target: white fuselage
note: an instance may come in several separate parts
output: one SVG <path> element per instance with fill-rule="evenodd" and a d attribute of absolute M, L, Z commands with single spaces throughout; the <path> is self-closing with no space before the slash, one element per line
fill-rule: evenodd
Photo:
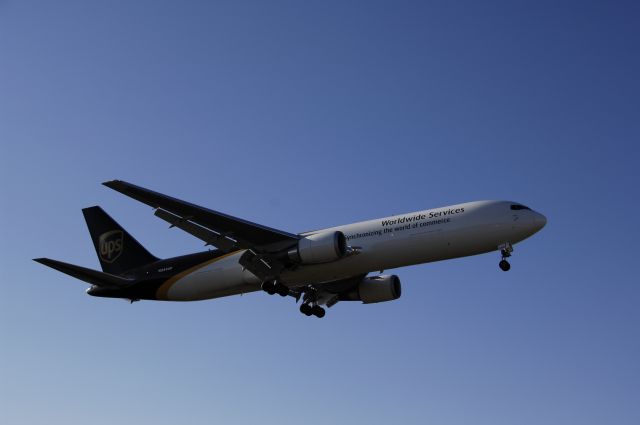
<path fill-rule="evenodd" d="M 281 282 L 289 286 L 296 286 L 333 281 L 382 270 L 479 254 L 497 250 L 505 243 L 515 244 L 532 235 L 542 228 L 547 221 L 543 215 L 528 209 L 511 210 L 515 203 L 506 201 L 477 201 L 334 227 L 323 231 L 342 231 L 347 238 L 347 244 L 360 252 L 330 263 L 298 266 L 295 270 L 284 271 L 280 276 Z M 162 298 L 177 301 L 200 300 L 250 292 L 260 289 L 261 281 L 237 262 L 244 251 L 237 251 L 192 268 L 162 288 Z"/>

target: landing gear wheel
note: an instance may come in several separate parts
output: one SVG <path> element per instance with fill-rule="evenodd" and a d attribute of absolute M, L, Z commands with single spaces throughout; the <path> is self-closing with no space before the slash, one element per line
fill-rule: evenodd
<path fill-rule="evenodd" d="M 268 294 L 271 295 L 277 294 L 283 297 L 289 295 L 289 289 L 287 286 L 276 281 L 267 281 L 262 284 L 262 290 Z"/>
<path fill-rule="evenodd" d="M 312 313 L 313 308 L 308 304 L 304 303 L 300 306 L 300 312 L 305 315 L 309 317 Z"/>
<path fill-rule="evenodd" d="M 511 267 L 510 263 L 505 259 L 511 257 L 513 251 L 513 247 L 510 242 L 506 242 L 497 247 L 500 249 L 501 257 L 501 261 L 499 262 L 499 266 L 502 271 L 509 271 Z"/>
<path fill-rule="evenodd" d="M 509 262 L 503 259 L 499 262 L 499 266 L 501 270 L 505 271 L 505 272 L 510 270 L 511 267 Z"/>
<path fill-rule="evenodd" d="M 276 287 L 274 283 L 275 282 L 267 281 L 269 282 L 264 282 L 262 285 L 262 290 L 268 294 L 270 295 L 274 295 L 276 292 Z"/>
<path fill-rule="evenodd" d="M 324 317 L 326 313 L 324 308 L 321 307 L 317 305 L 312 307 L 312 314 L 317 317 L 320 318 Z"/>
<path fill-rule="evenodd" d="M 277 284 L 276 285 L 276 293 L 282 297 L 286 297 L 289 293 L 289 288 L 285 285 L 279 283 Z"/>

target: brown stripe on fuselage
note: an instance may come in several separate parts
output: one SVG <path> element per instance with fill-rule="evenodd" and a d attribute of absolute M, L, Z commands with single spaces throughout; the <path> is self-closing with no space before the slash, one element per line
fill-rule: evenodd
<path fill-rule="evenodd" d="M 157 289 L 156 294 L 156 299 L 161 300 L 168 300 L 168 292 L 173 285 L 175 283 L 180 279 L 191 273 L 234 254 L 235 254 L 241 251 L 240 250 L 234 251 L 213 259 L 206 261 L 181 272 L 173 276 L 166 281 Z"/>

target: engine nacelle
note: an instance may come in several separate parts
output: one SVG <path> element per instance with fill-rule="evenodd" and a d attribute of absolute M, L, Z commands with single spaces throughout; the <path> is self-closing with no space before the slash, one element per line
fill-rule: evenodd
<path fill-rule="evenodd" d="M 366 304 L 390 301 L 398 299 L 401 295 L 401 285 L 399 277 L 395 275 L 382 275 L 380 276 L 365 277 L 355 289 L 345 294 L 341 295 L 340 300 L 347 301 L 361 301 Z"/>
<path fill-rule="evenodd" d="M 289 259 L 297 263 L 306 264 L 315 264 L 335 261 L 345 256 L 347 252 L 347 247 L 346 238 L 343 233 L 339 231 L 327 232 L 313 234 L 300 239 L 296 246 L 287 251 L 287 255 Z"/>

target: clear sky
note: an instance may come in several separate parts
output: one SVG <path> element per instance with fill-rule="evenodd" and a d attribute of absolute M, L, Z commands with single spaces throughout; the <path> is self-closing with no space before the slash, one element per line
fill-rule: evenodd
<path fill-rule="evenodd" d="M 585 1 L 425 2 L 64 1 L 0 1 L 0 424 L 171 424 L 328 423 L 473 425 L 638 424 L 640 419 L 640 291 L 637 274 L 639 225 L 640 43 L 638 2 Z M 542 232 L 516 246 L 510 273 L 498 270 L 498 253 L 396 270 L 403 282 L 403 298 L 374 306 L 340 302 L 321 320 L 302 316 L 292 301 L 260 293 L 196 303 L 127 302 L 88 297 L 83 283 L 30 261 L 41 255 L 99 269 L 80 209 L 98 203 L 158 257 L 169 257 L 203 249 L 201 242 L 153 217 L 151 209 L 99 185 L 116 177 L 269 226 L 295 232 L 473 200 L 504 199 L 519 201 L 547 215 L 549 222 Z"/>

